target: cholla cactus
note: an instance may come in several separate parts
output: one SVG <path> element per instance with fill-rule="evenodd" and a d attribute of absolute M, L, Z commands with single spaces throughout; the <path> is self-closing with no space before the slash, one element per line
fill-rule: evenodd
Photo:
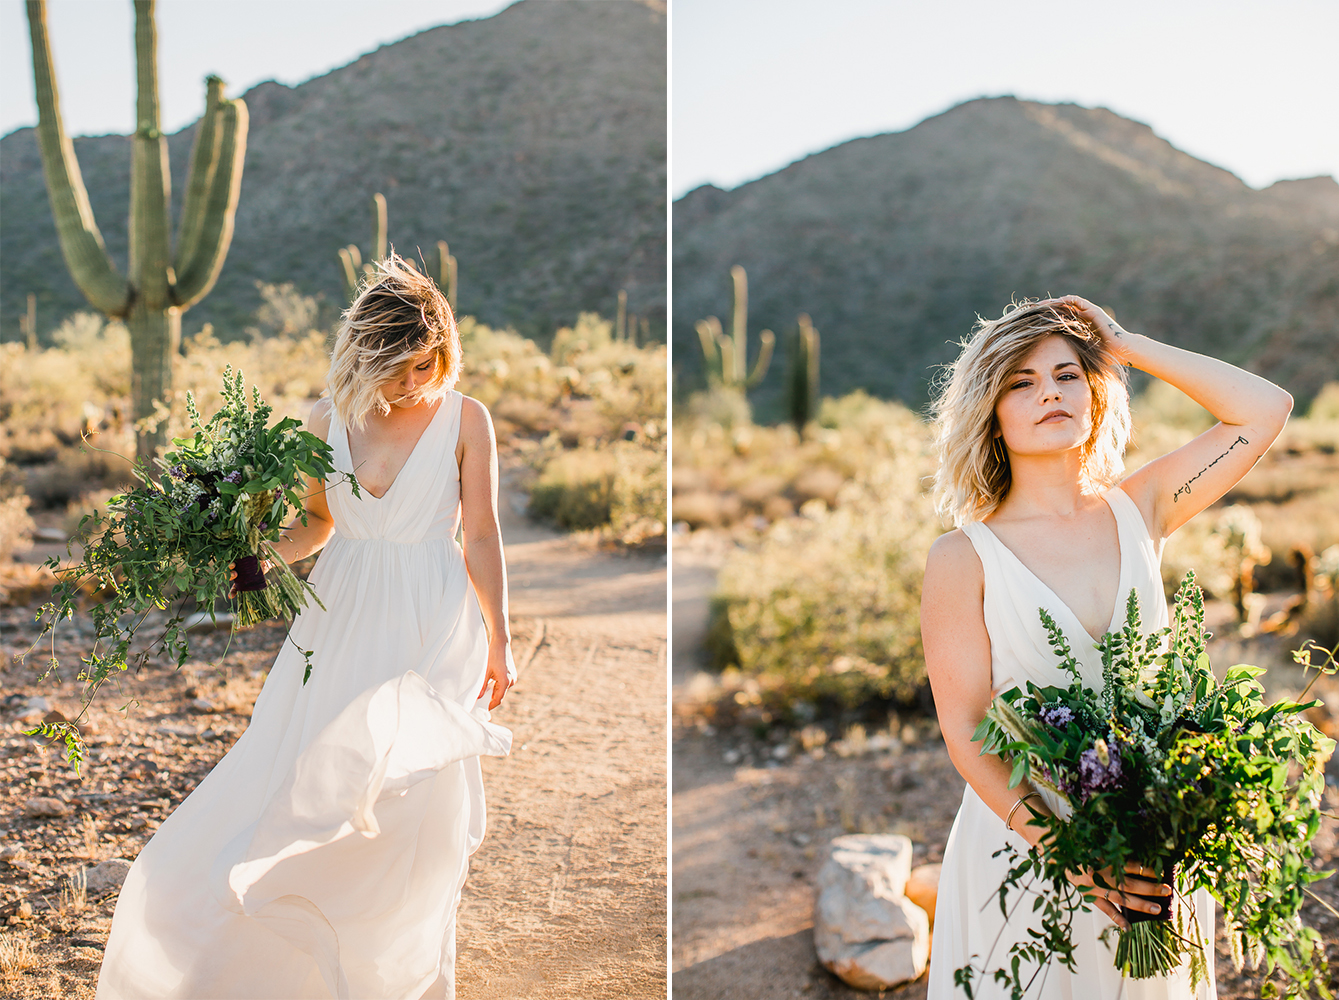
<path fill-rule="evenodd" d="M 92 305 L 110 317 L 124 317 L 131 336 L 133 413 L 139 428 L 137 451 L 146 462 L 166 440 L 166 426 L 153 418 L 170 391 L 171 359 L 180 341 L 180 314 L 204 297 L 214 285 L 230 244 L 245 155 L 248 115 L 243 101 L 224 99 L 224 82 L 214 75 L 207 78 L 206 108 L 197 128 L 175 253 L 172 248 L 167 140 L 160 127 L 154 0 L 134 0 L 138 91 L 132 165 L 128 274 L 123 276 L 108 255 L 90 205 L 72 143 L 63 126 L 47 28 L 45 0 L 27 0 L 39 118 L 37 134 L 59 242 L 72 278 Z"/>

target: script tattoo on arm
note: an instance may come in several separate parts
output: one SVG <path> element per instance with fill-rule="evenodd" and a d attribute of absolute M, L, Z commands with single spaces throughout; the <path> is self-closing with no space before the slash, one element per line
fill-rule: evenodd
<path fill-rule="evenodd" d="M 1192 491 L 1192 484 L 1218 463 L 1228 456 L 1229 453 L 1239 445 L 1249 445 L 1249 441 L 1239 435 L 1229 448 L 1179 488 L 1173 495 L 1173 501 L 1176 503 L 1182 493 L 1189 495 Z"/>

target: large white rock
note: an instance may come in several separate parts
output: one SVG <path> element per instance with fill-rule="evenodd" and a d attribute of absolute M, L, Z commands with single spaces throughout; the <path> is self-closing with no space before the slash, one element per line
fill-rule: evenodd
<path fill-rule="evenodd" d="M 925 911 L 905 897 L 905 888 L 911 872 L 912 844 L 907 837 L 896 835 L 849 835 L 831 841 L 828 858 L 819 872 L 814 934 L 819 961 L 849 985 L 861 990 L 884 990 L 916 978 L 925 971 L 929 948 L 929 920 Z"/>

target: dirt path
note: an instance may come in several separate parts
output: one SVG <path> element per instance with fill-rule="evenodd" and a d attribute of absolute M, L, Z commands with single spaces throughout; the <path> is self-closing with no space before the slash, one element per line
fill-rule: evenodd
<path fill-rule="evenodd" d="M 472 862 L 459 917 L 458 994 L 462 1000 L 509 998 L 664 997 L 666 986 L 665 556 L 611 553 L 529 524 L 512 507 L 504 511 L 514 632 L 521 676 L 494 719 L 515 732 L 513 756 L 484 760 L 489 833 Z M 133 859 L 161 820 L 188 794 L 244 729 L 267 668 L 284 636 L 282 628 L 265 625 L 236 636 L 219 669 L 226 632 L 199 636 L 199 656 L 182 671 L 152 667 L 133 682 L 140 704 L 124 717 L 116 711 L 126 698 L 109 691 L 91 711 L 90 756 L 81 781 L 51 752 L 19 733 L 18 714 L 28 697 L 43 696 L 52 710 L 76 710 L 75 685 L 33 682 L 33 669 L 8 662 L 31 641 L 31 608 L 0 608 L 0 955 L 0 996 L 91 999 L 116 897 L 73 899 L 63 881 L 71 871 L 109 857 Z M 66 806 L 62 816 L 28 818 L 24 805 L 37 797 L 57 798 Z M 62 659 L 74 663 L 83 637 L 77 621 L 63 631 Z"/>
<path fill-rule="evenodd" d="M 694 674 L 704 666 L 700 646 L 716 571 L 729 547 L 707 532 L 675 537 L 673 587 L 674 638 L 673 689 L 672 885 L 673 905 L 672 994 L 675 1000 L 853 1000 L 870 995 L 849 988 L 817 963 L 813 942 L 814 883 L 828 841 L 847 832 L 901 833 L 913 840 L 915 864 L 939 861 L 964 788 L 933 721 L 913 712 L 891 720 L 881 731 L 838 740 L 806 750 L 791 733 L 758 734 L 743 727 L 719 730 L 693 710 Z M 1220 1000 L 1253 1000 L 1260 995 L 1260 980 L 1249 972 L 1235 974 L 1221 932 L 1218 943 L 1218 987 Z M 1339 923 L 1320 903 L 1308 902 L 1302 916 L 1328 943 L 1332 971 L 1339 976 Z M 1319 869 L 1339 868 L 1339 821 L 1327 818 L 1313 843 Z M 1210 647 L 1214 663 L 1260 662 L 1260 647 L 1237 640 L 1223 640 Z M 1331 812 L 1339 811 L 1339 760 L 1330 761 L 1326 801 Z M 885 995 L 900 1000 L 924 1000 L 925 976 Z M 1333 877 L 1312 887 L 1339 910 L 1339 887 Z M 1339 710 L 1339 681 L 1328 679 L 1314 691 Z M 1339 735 L 1339 713 L 1312 719 Z M 1283 669 L 1273 672 L 1277 683 L 1294 684 L 1298 678 Z"/>

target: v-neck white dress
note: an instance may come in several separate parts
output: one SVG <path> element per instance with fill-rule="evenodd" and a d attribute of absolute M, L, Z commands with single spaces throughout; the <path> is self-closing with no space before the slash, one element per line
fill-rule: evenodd
<path fill-rule="evenodd" d="M 1025 854 L 1027 841 L 1011 832 L 968 784 L 947 842 L 937 900 L 929 976 L 928 1000 L 965 1000 L 966 994 L 954 985 L 954 970 L 972 963 L 988 972 L 974 979 L 975 1000 L 1002 1000 L 1011 994 L 988 974 L 1008 964 L 1010 947 L 1017 941 L 1029 941 L 1028 926 L 1036 919 L 1030 897 L 1015 889 L 1009 899 L 1010 919 L 1002 917 L 996 893 L 1009 868 L 1007 856 L 991 857 L 1008 843 Z M 991 643 L 992 689 L 997 692 L 1026 684 L 1068 686 L 1071 678 L 1061 670 L 1037 611 L 1044 607 L 1062 628 L 1080 665 L 1085 685 L 1100 691 L 1103 666 L 1095 642 L 1066 603 L 1028 569 L 985 523 L 975 522 L 963 527 L 984 568 L 983 614 Z M 1147 980 L 1124 980 L 1114 966 L 1114 931 L 1109 949 L 1098 937 L 1112 922 L 1099 910 L 1075 913 L 1073 927 L 1077 971 L 1073 974 L 1055 960 L 1036 975 L 1027 1000 L 1208 1000 L 1215 998 L 1213 948 L 1214 903 L 1206 890 L 1195 893 L 1192 901 L 1208 948 L 1208 983 L 1191 990 L 1188 968 L 1182 967 L 1171 976 Z M 1109 629 L 1123 627 L 1129 589 L 1138 591 L 1143 629 L 1151 632 L 1169 623 L 1156 546 L 1135 503 L 1117 486 L 1103 495 L 1116 520 L 1120 551 L 1120 586 Z M 1026 962 L 1022 980 L 1029 981 Z"/>
<path fill-rule="evenodd" d="M 453 390 L 441 403 L 394 482 L 380 499 L 336 481 L 327 496 L 336 529 L 309 578 L 326 608 L 311 606 L 298 616 L 257 700 L 250 724 L 236 744 L 141 850 L 121 891 L 99 980 L 98 1000 L 240 998 L 449 998 L 454 996 L 455 915 L 470 856 L 484 836 L 484 800 L 478 756 L 509 753 L 511 733 L 490 721 L 485 702 L 475 700 L 485 677 L 487 644 L 484 621 L 455 537 L 459 524 L 459 469 L 455 457 L 463 397 Z M 347 434 L 336 415 L 329 430 L 336 470 L 351 471 Z M 303 685 L 304 659 L 297 647 L 314 650 L 310 680 Z"/>

